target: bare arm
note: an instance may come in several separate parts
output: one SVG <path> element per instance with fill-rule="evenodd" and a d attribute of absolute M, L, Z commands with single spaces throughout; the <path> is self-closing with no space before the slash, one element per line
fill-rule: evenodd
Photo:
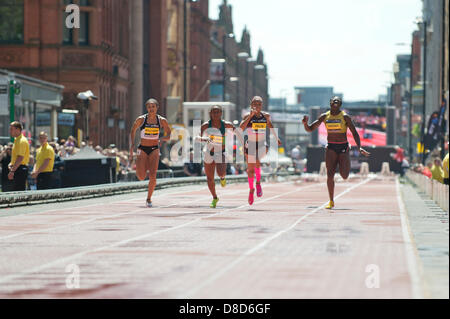
<path fill-rule="evenodd" d="M 250 114 L 246 114 L 248 115 L 245 115 L 239 126 L 240 126 L 241 130 L 244 131 L 247 127 L 250 120 L 251 119 Z"/>
<path fill-rule="evenodd" d="M 324 120 L 326 116 L 326 114 L 322 114 L 319 118 L 310 125 L 308 125 L 308 123 L 309 117 L 305 115 L 302 121 L 305 129 L 307 132 L 311 132 L 318 128 Z"/>
<path fill-rule="evenodd" d="M 50 158 L 46 158 L 41 166 L 36 170 L 36 163 L 34 166 L 33 172 L 31 173 L 31 177 L 34 178 L 36 178 L 41 172 L 47 168 L 50 162 Z"/>
<path fill-rule="evenodd" d="M 136 130 L 143 124 L 144 118 L 145 117 L 138 117 L 133 125 L 131 129 L 129 140 L 130 149 L 129 156 L 129 165 L 130 163 L 130 166 L 133 161 L 133 152 L 135 145 L 134 146 L 135 136 Z"/>
<path fill-rule="evenodd" d="M 144 117 L 141 117 L 137 118 L 131 129 L 129 142 L 130 148 L 130 149 L 134 149 L 134 143 L 136 131 L 143 123 L 144 119 Z"/>
<path fill-rule="evenodd" d="M 346 115 L 345 114 L 344 119 L 346 122 L 347 126 L 350 130 L 351 131 L 358 148 L 358 150 L 362 155 L 366 156 L 366 157 L 370 155 L 370 153 L 361 148 L 360 136 L 359 135 L 350 117 L 351 116 Z"/>
<path fill-rule="evenodd" d="M 270 129 L 270 130 L 275 137 L 278 142 L 278 145 L 281 146 L 281 141 L 278 137 L 275 131 L 269 114 L 265 114 L 264 116 L 266 117 L 267 122 Z"/>
<path fill-rule="evenodd" d="M 197 141 L 204 142 L 208 142 L 210 140 L 209 137 L 203 137 L 203 135 L 205 131 L 208 127 L 208 122 L 206 122 L 202 124 L 201 129 L 200 136 L 197 136 L 196 139 Z"/>
<path fill-rule="evenodd" d="M 167 121 L 167 119 L 163 118 L 161 118 L 161 123 L 163 127 L 164 131 L 165 134 L 163 138 L 161 138 L 161 141 L 169 141 L 171 138 L 171 129 Z"/>

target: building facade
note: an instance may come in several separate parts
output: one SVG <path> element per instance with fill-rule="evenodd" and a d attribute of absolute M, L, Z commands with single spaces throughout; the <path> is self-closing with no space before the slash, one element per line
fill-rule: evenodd
<path fill-rule="evenodd" d="M 252 97 L 257 95 L 263 97 L 265 108 L 267 108 L 269 103 L 268 84 L 268 70 L 267 65 L 264 59 L 264 54 L 261 48 L 257 52 L 256 57 L 253 56 L 251 48 L 251 36 L 249 30 L 245 27 L 241 34 L 239 40 L 234 30 L 232 18 L 232 6 L 225 0 L 219 8 L 219 18 L 212 22 L 210 39 L 211 43 L 211 57 L 212 61 L 210 81 L 210 99 L 218 101 L 228 101 L 236 104 L 236 120 L 240 120 L 248 108 Z"/>
<path fill-rule="evenodd" d="M 315 106 L 318 106 L 328 108 L 330 99 L 334 96 L 334 91 L 333 87 L 295 87 L 295 91 L 297 98 L 297 104 L 300 104 L 308 108 Z"/>
<path fill-rule="evenodd" d="M 66 138 L 66 134 L 75 135 L 77 127 L 83 129 L 85 138 L 88 131 L 90 140 L 95 144 L 106 145 L 114 143 L 123 148 L 127 143 L 127 132 L 129 97 L 129 0 L 44 0 L 40 1 L 20 0 L 14 2 L 14 9 L 2 23 L 6 21 L 15 27 L 0 34 L 0 67 L 22 74 L 63 85 L 64 89 L 62 107 L 79 110 L 72 130 L 60 135 L 59 138 Z M 66 6 L 72 3 L 80 7 L 80 28 L 67 27 L 66 20 L 74 11 L 66 12 Z M 90 90 L 100 99 L 90 102 L 87 110 L 81 101 L 77 99 L 77 93 Z M 89 112 L 89 130 L 84 127 Z M 0 7 L 0 11 L 5 12 L 5 7 Z"/>

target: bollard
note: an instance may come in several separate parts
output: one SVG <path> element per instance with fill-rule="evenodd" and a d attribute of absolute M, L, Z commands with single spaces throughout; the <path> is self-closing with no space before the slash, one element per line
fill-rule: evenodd
<path fill-rule="evenodd" d="M 361 177 L 366 177 L 369 173 L 369 166 L 367 162 L 363 162 L 362 164 L 361 162 L 360 173 Z"/>
<path fill-rule="evenodd" d="M 382 164 L 382 168 L 380 174 L 384 176 L 391 176 L 391 174 L 390 167 L 388 162 L 383 162 Z"/>

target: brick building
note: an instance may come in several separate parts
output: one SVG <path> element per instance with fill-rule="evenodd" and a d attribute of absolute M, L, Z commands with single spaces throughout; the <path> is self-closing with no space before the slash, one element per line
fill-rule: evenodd
<path fill-rule="evenodd" d="M 7 17 L 8 24 L 15 26 L 8 32 L 0 33 L 0 67 L 19 73 L 65 85 L 63 107 L 80 110 L 71 134 L 76 134 L 76 128 L 84 128 L 85 109 L 76 96 L 78 92 L 90 90 L 99 97 L 99 101 L 91 101 L 89 108 L 89 139 L 95 144 L 106 145 L 114 143 L 121 147 L 125 147 L 127 143 L 127 124 L 129 120 L 127 113 L 129 102 L 128 94 L 129 84 L 129 0 L 44 0 L 40 1 L 18 0 L 13 7 L 14 12 Z M 80 28 L 67 29 L 65 22 L 67 15 L 65 8 L 70 2 L 80 6 Z"/>

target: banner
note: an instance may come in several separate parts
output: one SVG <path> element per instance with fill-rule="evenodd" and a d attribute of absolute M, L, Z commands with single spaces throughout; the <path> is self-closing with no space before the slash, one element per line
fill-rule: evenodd
<path fill-rule="evenodd" d="M 445 132 L 445 114 L 447 105 L 447 101 L 444 97 L 440 110 L 432 113 L 429 120 L 427 128 L 428 128 L 426 133 L 424 137 L 424 146 L 425 150 L 432 151 L 438 144 L 442 137 Z"/>

